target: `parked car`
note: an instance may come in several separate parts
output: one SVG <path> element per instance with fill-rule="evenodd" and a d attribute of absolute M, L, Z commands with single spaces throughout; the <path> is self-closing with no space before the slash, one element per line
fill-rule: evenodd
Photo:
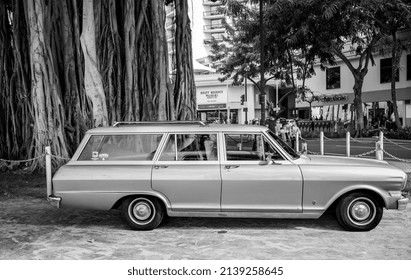
<path fill-rule="evenodd" d="M 204 124 L 197 122 L 158 122 L 154 123 L 118 123 L 111 127 L 100 127 L 88 131 L 71 160 L 57 171 L 48 190 L 48 200 L 57 208 L 110 209 L 120 209 L 130 228 L 137 230 L 151 230 L 158 226 L 166 215 L 173 217 L 227 217 L 250 218 L 319 218 L 328 208 L 335 208 L 337 220 L 348 231 L 368 231 L 377 226 L 383 215 L 383 208 L 405 210 L 408 200 L 402 192 L 406 184 L 406 173 L 384 161 L 344 157 L 309 155 L 300 155 L 264 126 Z"/>

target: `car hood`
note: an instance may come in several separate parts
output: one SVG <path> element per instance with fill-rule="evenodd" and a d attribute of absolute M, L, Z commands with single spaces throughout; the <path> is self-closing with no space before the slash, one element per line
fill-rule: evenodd
<path fill-rule="evenodd" d="M 387 167 L 391 166 L 386 161 L 382 161 L 373 159 L 369 159 L 350 157 L 332 156 L 310 155 L 305 156 L 301 156 L 299 160 L 301 164 L 307 163 L 305 164 L 331 165 L 335 166 L 340 165 L 363 166 L 382 166 Z"/>

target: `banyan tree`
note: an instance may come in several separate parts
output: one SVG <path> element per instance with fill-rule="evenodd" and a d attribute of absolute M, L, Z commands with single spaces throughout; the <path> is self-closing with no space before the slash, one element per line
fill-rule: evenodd
<path fill-rule="evenodd" d="M 0 159 L 39 159 L 28 162 L 32 170 L 43 166 L 44 146 L 51 146 L 55 166 L 59 165 L 64 158 L 69 158 L 77 147 L 86 130 L 93 127 L 110 125 L 117 121 L 133 121 L 191 119 L 195 118 L 195 90 L 192 66 L 191 34 L 187 0 L 0 0 Z M 173 64 L 174 69 L 169 69 L 168 53 L 165 29 L 165 5 L 175 6 L 175 50 L 176 58 Z"/>

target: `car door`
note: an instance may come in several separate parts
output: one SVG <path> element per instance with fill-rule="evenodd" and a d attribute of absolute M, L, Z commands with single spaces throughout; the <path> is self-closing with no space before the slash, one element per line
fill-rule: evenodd
<path fill-rule="evenodd" d="M 177 134 L 170 134 L 159 157 L 154 164 L 152 171 L 152 189 L 162 193 L 169 199 L 173 211 L 220 211 L 221 183 L 220 164 L 219 159 L 218 148 L 217 133 L 193 133 Z"/>
<path fill-rule="evenodd" d="M 221 165 L 222 183 L 222 201 L 221 203 L 222 211 L 257 211 L 280 212 L 302 212 L 302 176 L 299 167 L 291 162 L 283 158 L 274 145 L 271 144 L 263 134 L 257 133 L 250 134 L 238 133 L 224 133 L 224 140 L 225 154 Z M 267 163 L 268 154 L 275 161 L 272 163 Z"/>

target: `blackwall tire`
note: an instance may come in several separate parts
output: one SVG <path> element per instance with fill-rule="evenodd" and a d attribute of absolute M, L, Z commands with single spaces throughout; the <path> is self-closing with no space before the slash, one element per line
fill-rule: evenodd
<path fill-rule="evenodd" d="M 369 231 L 373 229 L 378 225 L 382 218 L 383 214 L 383 208 L 375 197 L 366 193 L 356 192 L 347 195 L 340 199 L 337 205 L 336 209 L 336 213 L 337 219 L 341 226 L 347 230 L 352 231 Z"/>
<path fill-rule="evenodd" d="M 156 198 L 144 197 L 132 197 L 124 200 L 122 207 L 122 214 L 125 218 L 127 223 L 131 229 L 136 230 L 151 230 L 157 227 L 161 222 L 164 216 L 164 211 L 160 204 Z"/>

